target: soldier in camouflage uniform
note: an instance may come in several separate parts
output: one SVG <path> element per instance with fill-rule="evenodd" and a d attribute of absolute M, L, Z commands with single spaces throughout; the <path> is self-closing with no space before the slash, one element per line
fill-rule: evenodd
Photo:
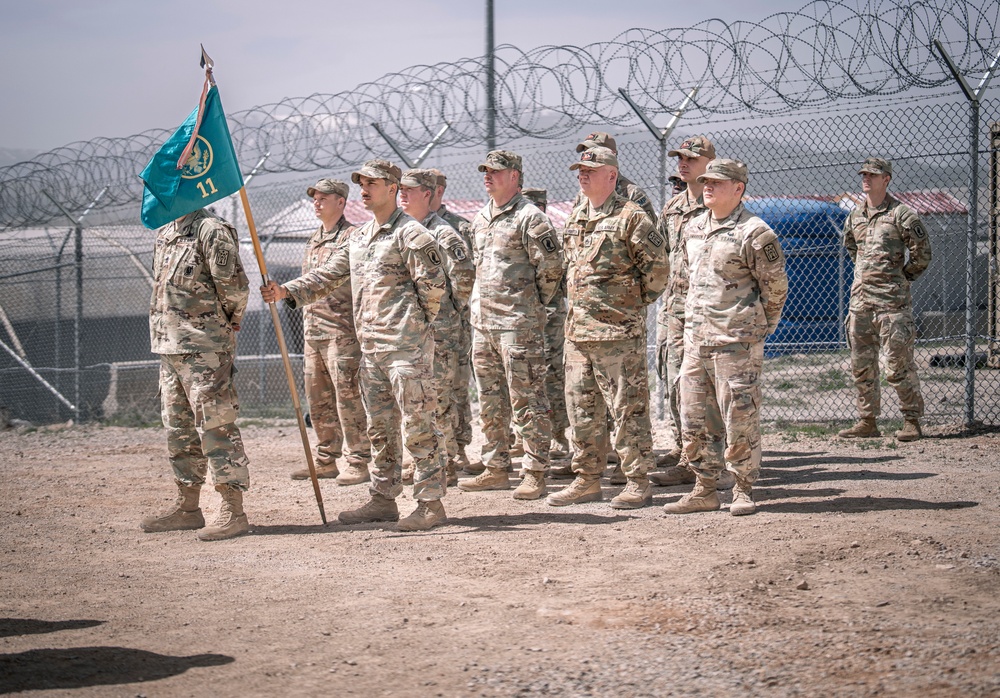
<path fill-rule="evenodd" d="M 715 159 L 697 180 L 704 184 L 703 200 L 708 210 L 686 226 L 689 287 L 684 313 L 684 353 L 680 376 L 682 441 L 688 460 L 697 477 L 694 490 L 678 501 L 664 506 L 665 513 L 679 514 L 720 509 L 716 483 L 724 467 L 732 468 L 736 479 L 730 513 L 737 516 L 755 513 L 751 487 L 758 477 L 761 460 L 760 410 L 764 340 L 777 326 L 789 290 L 784 257 L 776 234 L 762 220 L 749 213 L 741 203 L 748 180 L 747 166 L 738 160 Z"/>
<path fill-rule="evenodd" d="M 584 151 L 570 169 L 579 171 L 579 182 L 587 200 L 568 217 L 563 237 L 569 311 L 566 323 L 566 389 L 572 433 L 574 482 L 560 492 L 548 496 L 547 504 L 558 506 L 601 500 L 600 478 L 606 465 L 606 453 L 598 450 L 598 436 L 605 428 L 605 408 L 595 398 L 600 394 L 612 417 L 612 441 L 628 483 L 623 491 L 610 502 L 614 509 L 640 508 L 651 501 L 651 487 L 646 475 L 653 465 L 646 363 L 646 308 L 662 294 L 670 271 L 665 241 L 641 207 L 615 193 L 618 159 L 609 148 L 595 147 Z"/>
<path fill-rule="evenodd" d="M 467 304 L 460 312 L 461 323 L 460 346 L 454 396 L 457 421 L 456 437 L 458 445 L 457 463 L 460 468 L 472 475 L 481 473 L 485 467 L 478 461 L 470 462 L 465 451 L 472 441 L 472 418 L 470 398 L 470 386 L 473 378 L 471 364 L 472 330 L 470 318 L 470 309 Z M 454 229 L 459 233 L 471 250 L 471 226 L 469 221 L 448 210 L 443 203 L 443 198 L 447 185 L 447 176 L 439 170 L 433 169 L 437 179 L 435 195 L 431 202 L 431 208 Z"/>
<path fill-rule="evenodd" d="M 301 276 L 280 286 L 274 280 L 260 290 L 266 303 L 282 300 L 291 308 L 302 308 L 305 340 L 304 363 L 304 382 L 312 422 L 318 441 L 316 452 L 316 473 L 318 478 L 335 478 L 338 485 L 353 485 L 369 480 L 368 464 L 371 458 L 371 449 L 358 381 L 361 351 L 355 330 L 350 286 L 337 277 L 332 278 L 326 266 L 341 247 L 346 250 L 355 227 L 342 216 L 349 191 L 347 183 L 323 178 L 306 192 L 313 200 L 316 214 L 322 223 L 307 244 Z M 347 468 L 340 474 L 335 462 L 342 454 L 342 447 L 346 447 Z M 307 468 L 291 473 L 292 479 L 303 480 L 311 477 Z"/>
<path fill-rule="evenodd" d="M 249 298 L 249 284 L 240 259 L 237 232 L 229 223 L 202 209 L 183 216 L 157 231 L 153 264 L 154 285 L 150 309 L 151 352 L 161 355 L 160 386 L 163 425 L 166 429 L 168 453 L 179 494 L 174 508 L 161 515 L 144 517 L 139 525 L 146 532 L 199 529 L 200 540 L 220 540 L 240 535 L 248 531 L 248 521 L 243 509 L 243 492 L 249 488 L 248 461 L 236 422 L 239 406 L 233 381 L 236 335 Z M 210 465 L 215 488 L 223 499 L 218 518 L 207 528 L 199 505 L 200 491 Z"/>
<path fill-rule="evenodd" d="M 617 194 L 638 204 L 649 217 L 655 225 L 657 218 L 652 202 L 642 188 L 637 185 L 623 175 L 619 173 L 616 189 Z M 576 152 L 581 153 L 585 150 L 595 147 L 606 147 L 617 155 L 618 150 L 616 141 L 609 133 L 599 132 L 594 132 L 587 135 L 582 142 L 576 146 Z M 585 197 L 581 190 L 573 200 L 571 208 L 574 210 L 583 202 Z"/>
<path fill-rule="evenodd" d="M 479 393 L 484 442 L 482 457 L 486 470 L 475 478 L 463 480 L 458 487 L 466 491 L 510 489 L 507 469 L 510 464 L 509 424 L 513 421 L 515 433 L 519 434 L 526 450 L 521 466 L 527 473 L 513 495 L 518 499 L 538 499 L 545 491 L 544 470 L 548 462 L 551 427 L 544 379 L 546 372 L 543 335 L 545 307 L 556 293 L 562 277 L 562 258 L 556 233 L 545 215 L 519 193 L 523 181 L 521 156 L 508 151 L 491 151 L 480 168 L 490 200 L 472 221 L 474 259 L 478 272 L 470 303 L 475 334 L 473 346 L 473 365 Z"/>
<path fill-rule="evenodd" d="M 667 467 L 667 471 L 650 473 L 649 480 L 660 487 L 694 483 L 696 477 L 683 460 L 682 443 L 680 432 L 680 394 L 678 382 L 683 355 L 684 337 L 684 307 L 688 290 L 688 268 L 685 252 L 685 227 L 707 210 L 702 199 L 703 185 L 696 180 L 705 172 L 710 161 L 716 157 L 714 145 L 704 135 L 685 139 L 677 149 L 669 151 L 668 156 L 678 158 L 678 176 L 687 186 L 686 190 L 672 197 L 665 205 L 659 217 L 656 230 L 666 242 L 670 260 L 670 274 L 663 302 L 657 316 L 657 368 L 660 380 L 664 382 L 671 421 L 671 436 L 675 447 L 656 462 Z"/>
<path fill-rule="evenodd" d="M 869 157 L 859 170 L 866 198 L 864 204 L 854 209 L 845 222 L 843 240 L 855 266 L 850 303 L 847 333 L 851 354 L 852 371 L 858 394 L 857 403 L 861 419 L 853 426 L 838 433 L 842 438 L 880 436 L 876 421 L 880 410 L 878 353 L 880 345 L 886 356 L 887 382 L 896 389 L 904 419 L 903 428 L 895 433 L 898 441 L 914 441 L 922 436 L 920 422 L 924 409 L 914 357 L 915 328 L 910 286 L 927 268 L 931 260 L 931 248 L 928 234 L 916 213 L 886 192 L 892 173 L 891 163 L 883 158 Z"/>
<path fill-rule="evenodd" d="M 564 333 L 567 309 L 565 279 L 565 275 L 557 292 L 545 308 L 546 318 L 544 330 L 545 358 L 548 367 L 545 380 L 546 390 L 551 412 L 552 436 L 549 452 L 550 459 L 564 458 L 569 455 L 569 446 L 566 434 L 569 424 L 565 400 Z M 545 213 L 547 206 L 547 193 L 545 189 L 535 188 L 524 188 L 521 194 Z M 510 454 L 516 457 L 523 456 L 523 444 L 516 438 Z"/>
<path fill-rule="evenodd" d="M 462 344 L 461 334 L 462 330 L 461 313 L 466 309 L 475 279 L 475 270 L 470 249 L 460 234 L 443 220 L 430 206 L 437 183 L 437 177 L 432 171 L 424 169 L 412 169 L 404 172 L 400 185 L 400 199 L 403 210 L 422 224 L 435 239 L 442 260 L 446 278 L 446 290 L 440 301 L 440 310 L 433 324 L 434 344 L 434 377 L 437 387 L 437 409 L 435 422 L 443 437 L 443 450 L 447 455 L 447 485 L 457 485 L 458 455 L 460 448 L 457 441 L 458 416 L 454 396 Z"/>
<path fill-rule="evenodd" d="M 361 187 L 363 204 L 375 217 L 352 234 L 348 253 L 339 251 L 327 266 L 331 278 L 351 279 L 356 328 L 362 351 L 360 380 L 373 456 L 369 502 L 357 509 L 339 513 L 341 524 L 399 520 L 396 498 L 402 491 L 402 452 L 400 432 L 415 465 L 413 497 L 419 503 L 415 511 L 397 524 L 400 531 L 426 530 L 447 521 L 441 500 L 446 490 L 444 460 L 440 447 L 441 435 L 434 423 L 437 401 L 433 375 L 433 327 L 446 286 L 440 253 L 430 232 L 395 205 L 401 173 L 398 167 L 382 159 L 369 160 L 351 179 Z"/>

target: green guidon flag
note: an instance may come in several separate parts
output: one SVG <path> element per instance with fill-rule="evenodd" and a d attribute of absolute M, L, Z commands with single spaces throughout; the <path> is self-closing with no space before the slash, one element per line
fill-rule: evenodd
<path fill-rule="evenodd" d="M 156 153 L 140 175 L 144 186 L 141 219 L 146 228 L 155 229 L 238 191 L 244 184 L 217 88 L 213 84 L 200 104 Z"/>

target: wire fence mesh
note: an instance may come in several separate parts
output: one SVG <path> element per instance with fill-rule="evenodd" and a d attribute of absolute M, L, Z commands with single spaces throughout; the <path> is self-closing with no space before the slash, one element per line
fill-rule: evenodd
<path fill-rule="evenodd" d="M 670 145 L 699 132 L 712 138 L 720 157 L 742 158 L 751 169 L 747 206 L 777 229 L 787 256 L 791 290 L 781 325 L 766 345 L 763 416 L 767 421 L 849 421 L 857 414 L 843 327 L 853 269 L 839 238 L 848 210 L 860 201 L 859 162 L 875 153 L 895 162 L 890 192 L 919 212 L 932 238 L 933 262 L 912 289 L 919 336 L 916 353 L 929 422 L 979 421 L 1000 425 L 1000 351 L 998 345 L 997 153 L 1000 100 L 981 102 L 981 137 L 975 147 L 980 187 L 970 191 L 970 105 L 954 98 L 875 111 L 858 106 L 822 114 L 719 125 L 681 126 L 669 138 Z M 38 423 L 71 419 L 130 422 L 157 418 L 157 358 L 149 353 L 147 320 L 153 235 L 138 223 L 138 200 L 133 205 L 100 211 L 76 226 L 6 229 L 0 236 L 0 405 L 12 416 Z M 297 276 L 305 243 L 317 223 L 304 190 L 318 178 L 332 176 L 349 181 L 349 170 L 253 180 L 247 188 L 271 275 L 280 282 Z M 292 406 L 268 312 L 255 290 L 239 336 L 238 381 L 243 416 L 292 415 Z M 524 154 L 526 186 L 546 187 L 554 224 L 561 225 L 578 185 L 568 167 L 576 158 L 575 141 L 523 141 L 513 146 Z M 465 151 L 435 151 L 423 165 L 442 168 L 450 176 L 446 202 L 453 211 L 470 218 L 485 202 L 477 156 Z M 623 172 L 662 206 L 661 146 L 646 133 L 620 133 L 619 152 Z M 299 312 L 280 311 L 296 374 L 301 382 L 302 329 Z M 235 196 L 212 207 L 246 234 L 246 220 Z M 894 390 L 883 384 L 883 416 L 900 418 Z M 357 224 L 366 218 L 354 186 L 346 217 Z M 254 290 L 261 283 L 247 242 L 242 255 Z M 971 196 L 977 197 L 979 215 L 969 245 Z M 975 366 L 967 366 L 966 349 L 971 343 Z"/>

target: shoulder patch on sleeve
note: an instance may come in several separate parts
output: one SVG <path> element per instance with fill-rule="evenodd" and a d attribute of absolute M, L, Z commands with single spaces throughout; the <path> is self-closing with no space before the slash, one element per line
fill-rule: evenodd
<path fill-rule="evenodd" d="M 755 238 L 752 243 L 752 247 L 756 250 L 762 251 L 768 262 L 775 262 L 779 260 L 781 256 L 780 244 L 777 235 L 771 230 L 766 230 Z"/>
<path fill-rule="evenodd" d="M 763 251 L 768 261 L 773 262 L 777 261 L 780 255 L 776 243 L 767 243 L 763 248 Z"/>
<path fill-rule="evenodd" d="M 911 228 L 911 232 L 916 239 L 921 240 L 927 237 L 927 233 L 924 227 L 922 222 L 918 220 Z"/>
<path fill-rule="evenodd" d="M 554 228 L 547 221 L 533 227 L 532 229 L 528 231 L 528 236 L 537 241 L 547 255 L 557 252 L 559 248 L 556 240 Z"/>
<path fill-rule="evenodd" d="M 455 260 L 461 262 L 466 260 L 467 256 L 464 244 L 457 242 L 448 249 Z"/>
<path fill-rule="evenodd" d="M 655 229 L 651 229 L 646 238 L 653 246 L 659 248 L 664 244 L 664 239 Z"/>

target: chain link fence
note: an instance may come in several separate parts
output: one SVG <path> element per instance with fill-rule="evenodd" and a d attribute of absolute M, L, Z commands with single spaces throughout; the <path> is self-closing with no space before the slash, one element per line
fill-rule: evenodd
<path fill-rule="evenodd" d="M 849 209 L 860 201 L 859 162 L 875 153 L 895 162 L 890 191 L 920 214 L 932 238 L 933 262 L 912 288 L 919 335 L 916 354 L 930 424 L 976 421 L 1000 425 L 1000 351 L 998 344 L 997 147 L 1000 100 L 982 101 L 981 140 L 976 146 L 980 188 L 970 192 L 970 106 L 963 101 L 939 99 L 878 110 L 854 106 L 827 113 L 725 124 L 682 125 L 670 136 L 669 145 L 701 132 L 713 139 L 719 156 L 746 160 L 751 171 L 747 205 L 777 230 L 786 253 L 791 289 L 781 325 L 766 345 L 763 416 L 766 420 L 845 422 L 856 418 L 855 398 L 843 332 L 853 268 L 840 242 L 840 229 Z M 149 353 L 147 315 L 151 284 L 149 271 L 154 234 L 138 224 L 139 201 L 132 206 L 98 213 L 76 226 L 6 230 L 0 233 L 0 401 L 7 416 L 40 423 L 78 419 L 127 424 L 157 419 L 157 357 Z M 304 190 L 322 175 L 349 180 L 349 171 L 254 179 L 247 188 L 271 276 L 281 282 L 297 276 L 306 240 L 318 224 Z M 239 337 L 238 384 L 243 416 L 291 416 L 292 406 L 268 312 L 255 289 Z M 533 141 L 507 145 L 525 155 L 525 185 L 548 189 L 552 221 L 559 227 L 578 188 L 569 166 L 576 158 L 575 141 Z M 450 176 L 446 200 L 451 210 L 471 218 L 486 198 L 475 166 L 483 154 L 466 151 L 434 151 L 422 166 L 439 167 Z M 622 172 L 645 189 L 658 208 L 662 206 L 661 147 L 647 133 L 617 133 Z M 281 315 L 296 374 L 301 382 L 302 331 L 300 313 L 282 308 Z M 246 235 L 246 221 L 236 196 L 212 206 Z M 883 382 L 883 417 L 900 418 L 894 391 Z M 247 239 L 242 254 L 254 290 L 261 281 Z M 355 224 L 367 218 L 353 185 L 347 216 Z M 969 245 L 970 196 L 978 197 L 978 219 Z"/>

